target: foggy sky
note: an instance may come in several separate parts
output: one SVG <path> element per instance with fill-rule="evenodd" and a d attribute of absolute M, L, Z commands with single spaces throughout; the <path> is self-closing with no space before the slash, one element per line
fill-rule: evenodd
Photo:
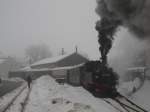
<path fill-rule="evenodd" d="M 76 44 L 80 50 L 88 54 L 90 58 L 94 59 L 99 57 L 99 53 L 98 48 L 99 46 L 97 40 L 97 33 L 95 30 L 95 22 L 99 19 L 95 12 L 96 4 L 96 0 L 0 0 L 0 51 L 8 55 L 23 56 L 24 54 L 24 49 L 28 47 L 29 45 L 33 44 L 46 43 L 50 48 L 55 55 L 59 52 L 63 47 L 67 53 L 72 52 L 75 48 Z M 117 49 L 115 52 L 117 53 Z"/>

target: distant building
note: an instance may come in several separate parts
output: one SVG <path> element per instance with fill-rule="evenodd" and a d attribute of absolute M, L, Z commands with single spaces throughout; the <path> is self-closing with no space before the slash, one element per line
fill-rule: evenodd
<path fill-rule="evenodd" d="M 8 76 L 8 72 L 12 69 L 12 66 L 10 62 L 8 57 L 6 57 L 2 56 L 4 57 L 0 56 L 0 77 L 5 78 L 9 77 Z"/>
<path fill-rule="evenodd" d="M 55 57 L 43 59 L 39 61 L 34 63 L 28 67 L 23 68 L 18 71 L 14 71 L 10 72 L 9 77 L 20 77 L 24 79 L 26 78 L 26 76 L 30 74 L 31 75 L 33 79 L 35 79 L 41 76 L 41 75 L 45 75 L 49 74 L 50 75 L 56 79 L 58 79 L 56 80 L 62 79 L 66 81 L 75 85 L 79 85 L 80 81 L 80 67 L 89 60 L 85 57 L 83 56 L 79 53 L 76 52 L 74 53 L 62 55 Z"/>
<path fill-rule="evenodd" d="M 6 69 L 6 66 L 8 66 L 8 64 L 6 62 L 7 59 L 3 58 L 0 58 L 0 77 L 8 77 L 6 75 L 9 68 L 8 67 Z"/>
<path fill-rule="evenodd" d="M 9 71 L 15 70 L 20 68 L 20 64 L 13 58 L 8 56 L 9 57 L 0 56 L 0 77 L 4 78 L 8 78 Z"/>

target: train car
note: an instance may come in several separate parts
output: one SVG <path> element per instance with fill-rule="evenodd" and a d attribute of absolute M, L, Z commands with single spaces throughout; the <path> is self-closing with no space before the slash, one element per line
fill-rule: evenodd
<path fill-rule="evenodd" d="M 84 88 L 91 92 L 94 96 L 101 97 L 115 97 L 117 95 L 116 86 L 118 83 L 118 76 L 112 69 L 112 68 L 102 65 L 100 61 L 92 61 L 88 62 L 82 67 L 81 72 L 82 74 L 81 79 L 81 83 Z"/>

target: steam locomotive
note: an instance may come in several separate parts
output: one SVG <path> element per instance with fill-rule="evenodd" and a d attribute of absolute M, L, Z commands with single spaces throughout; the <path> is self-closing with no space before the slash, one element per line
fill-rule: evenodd
<path fill-rule="evenodd" d="M 109 98 L 116 97 L 118 94 L 116 89 L 116 85 L 118 84 L 118 79 L 119 79 L 117 74 L 113 71 L 113 69 L 105 65 L 104 65 L 99 61 L 90 61 L 88 62 L 81 68 L 81 72 L 82 74 L 80 78 L 81 78 L 81 85 L 95 96 L 98 97 L 104 97 L 102 98 L 108 97 L 106 98 L 111 97 Z"/>

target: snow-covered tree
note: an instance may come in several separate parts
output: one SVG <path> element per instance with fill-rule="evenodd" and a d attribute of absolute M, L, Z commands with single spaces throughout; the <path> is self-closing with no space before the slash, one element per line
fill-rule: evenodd
<path fill-rule="evenodd" d="M 53 56 L 52 55 L 52 54 L 48 46 L 44 44 L 40 44 L 38 45 L 32 45 L 27 48 L 25 52 L 27 57 L 29 58 L 29 60 L 30 64 L 42 59 L 49 57 Z"/>

